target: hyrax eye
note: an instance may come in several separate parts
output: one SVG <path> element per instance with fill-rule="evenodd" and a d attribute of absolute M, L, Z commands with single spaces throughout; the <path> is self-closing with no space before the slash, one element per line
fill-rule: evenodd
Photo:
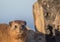
<path fill-rule="evenodd" d="M 21 26 L 24 28 L 24 25 Z"/>
<path fill-rule="evenodd" d="M 23 31 L 25 29 L 25 25 L 24 25 L 21 26 Z"/>
<path fill-rule="evenodd" d="M 15 29 L 19 26 L 15 25 Z"/>

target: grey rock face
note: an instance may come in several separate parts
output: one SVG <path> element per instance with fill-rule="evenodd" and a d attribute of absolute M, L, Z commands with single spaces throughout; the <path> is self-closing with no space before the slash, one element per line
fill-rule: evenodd
<path fill-rule="evenodd" d="M 46 38 L 47 40 L 50 40 L 46 42 L 49 42 L 50 41 L 50 42 L 59 42 L 60 41 L 60 19 L 59 18 L 60 18 L 60 0 L 39 0 L 37 2 L 38 3 L 38 6 L 36 8 L 37 9 L 36 12 L 34 12 L 35 15 L 34 16 L 36 16 L 36 17 L 34 17 L 35 22 L 39 25 L 40 22 L 43 23 L 41 22 L 41 18 L 42 17 L 41 14 L 43 14 L 44 18 L 42 18 L 44 20 L 44 25 L 45 27 L 44 28 L 45 28 L 45 32 L 47 37 Z M 40 20 L 37 21 L 40 21 L 39 23 L 38 22 L 36 22 L 38 18 L 40 18 Z M 35 24 L 36 25 L 36 29 L 39 30 L 39 27 L 37 28 L 37 25 Z M 40 16 L 37 16 L 38 14 L 40 14 Z M 42 13 L 41 13 L 41 10 L 42 10 Z M 40 9 L 42 7 L 42 9 Z M 41 27 L 40 29 L 42 29 Z M 57 40 L 55 41 L 55 40 Z M 36 4 L 35 5 L 36 5 Z M 35 8 L 34 9 L 35 9 Z M 39 11 L 39 12 L 38 12 Z M 58 35 L 59 35 L 59 36 Z"/>

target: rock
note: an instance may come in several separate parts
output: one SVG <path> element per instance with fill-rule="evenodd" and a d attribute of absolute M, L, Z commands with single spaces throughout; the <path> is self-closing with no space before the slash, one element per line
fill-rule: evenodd
<path fill-rule="evenodd" d="M 60 42 L 58 41 L 60 38 L 59 36 L 60 36 L 60 19 L 59 18 L 60 18 L 60 0 L 37 0 L 37 2 L 35 2 L 33 6 L 34 25 L 35 25 L 35 29 L 38 32 L 42 33 L 42 34 L 46 34 L 44 35 L 44 38 L 46 40 L 46 42 Z M 56 32 L 59 31 L 58 35 L 59 34 L 59 36 L 58 37 Z M 55 30 L 55 29 L 57 29 Z M 58 30 L 56 31 L 56 30 Z M 51 27 L 52 27 L 52 28 Z M 51 28 L 51 29 L 50 29 Z M 43 37 L 43 36 L 42 37 Z M 46 39 L 45 38 L 46 38 Z M 56 41 L 55 41 L 56 40 Z"/>

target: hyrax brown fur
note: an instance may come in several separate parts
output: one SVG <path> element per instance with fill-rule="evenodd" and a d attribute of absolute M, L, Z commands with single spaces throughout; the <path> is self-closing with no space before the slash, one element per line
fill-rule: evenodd
<path fill-rule="evenodd" d="M 16 21 L 11 21 L 8 26 L 8 24 L 0 24 L 0 42 L 25 42 L 26 36 L 25 38 L 26 32 L 26 22 L 21 20 L 14 20 Z"/>

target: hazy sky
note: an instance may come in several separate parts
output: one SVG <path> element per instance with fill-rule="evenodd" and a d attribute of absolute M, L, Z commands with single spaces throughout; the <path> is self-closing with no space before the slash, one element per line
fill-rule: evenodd
<path fill-rule="evenodd" d="M 23 20 L 27 21 L 27 25 L 28 24 L 30 28 L 34 29 L 33 20 L 32 7 L 33 3 L 37 0 L 0 0 L 0 23 L 7 23 L 12 20 Z"/>

